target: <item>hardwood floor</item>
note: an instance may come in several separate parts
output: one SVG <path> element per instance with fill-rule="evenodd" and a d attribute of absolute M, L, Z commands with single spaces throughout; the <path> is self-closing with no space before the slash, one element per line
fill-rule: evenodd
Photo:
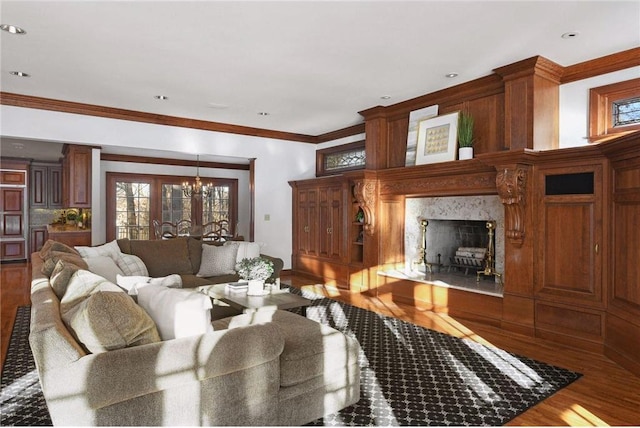
<path fill-rule="evenodd" d="M 445 314 L 419 310 L 413 307 L 396 303 L 387 296 L 370 297 L 342 292 L 334 288 L 316 285 L 301 277 L 283 276 L 282 280 L 297 287 L 309 289 L 344 302 L 459 337 L 464 337 L 545 362 L 583 373 L 583 377 L 546 400 L 511 421 L 508 425 L 541 426 L 619 426 L 640 425 L 640 377 L 636 376 L 604 357 L 543 340 L 506 332 L 493 327 L 453 318 Z M 0 334 L 3 366 L 17 306 L 29 305 L 30 264 L 26 263 L 1 264 L 0 300 L 1 304 L 1 329 Z"/>

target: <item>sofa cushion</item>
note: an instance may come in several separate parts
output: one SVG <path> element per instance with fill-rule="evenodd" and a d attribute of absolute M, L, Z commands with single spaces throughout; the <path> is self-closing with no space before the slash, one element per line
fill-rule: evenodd
<path fill-rule="evenodd" d="M 285 339 L 285 346 L 280 359 L 281 386 L 291 386 L 299 384 L 318 376 L 323 376 L 327 379 L 331 379 L 332 373 L 340 371 L 358 358 L 359 346 L 358 341 L 328 326 L 287 311 L 277 310 L 272 312 L 266 310 L 218 320 L 213 323 L 215 330 L 240 327 L 248 325 L 269 322 L 275 323 L 281 330 Z"/>
<path fill-rule="evenodd" d="M 164 240 L 130 240 L 131 253 L 139 257 L 148 269 L 148 276 L 155 277 L 163 277 L 172 274 L 192 274 L 193 272 L 189 256 L 186 238 L 175 238 Z"/>
<path fill-rule="evenodd" d="M 238 246 L 217 246 L 202 244 L 202 256 L 200 268 L 197 274 L 198 277 L 209 277 L 221 275 L 229 275 L 235 273 L 235 269 Z"/>
<path fill-rule="evenodd" d="M 197 239 L 192 237 L 188 237 L 187 240 L 189 255 L 192 266 L 192 272 L 195 273 L 199 272 L 201 261 L 203 244 L 217 246 L 223 245 L 223 243 L 216 241 L 207 241 L 203 242 L 201 239 Z"/>
<path fill-rule="evenodd" d="M 80 343 L 92 354 L 129 347 L 159 342 L 160 337 L 153 321 L 143 309 L 136 305 L 132 298 L 122 291 L 97 291 L 84 300 L 73 307 L 63 314 L 63 320 Z"/>
<path fill-rule="evenodd" d="M 113 283 L 116 283 L 116 278 L 118 274 L 123 275 L 124 273 L 116 263 L 111 256 L 105 255 L 101 256 L 97 256 L 85 258 L 84 259 L 88 267 L 88 270 L 94 273 L 103 277 Z"/>
<path fill-rule="evenodd" d="M 128 276 L 148 276 L 149 274 L 145 264 L 138 256 L 130 254 L 121 253 L 116 261 L 117 264 L 124 274 Z"/>
<path fill-rule="evenodd" d="M 42 266 L 42 273 L 48 277 L 50 277 L 54 269 L 57 262 L 61 260 L 75 265 L 82 269 L 88 270 L 88 266 L 79 254 L 53 250 L 48 252 L 48 258 L 44 259 L 43 258 L 44 262 Z"/>
<path fill-rule="evenodd" d="M 155 322 L 162 340 L 166 340 L 208 333 L 213 331 L 210 311 L 212 307 L 211 299 L 207 296 L 196 291 L 178 290 L 151 284 L 138 289 L 138 303 L 151 317 Z"/>
<path fill-rule="evenodd" d="M 61 300 L 61 313 L 97 291 L 114 291 L 123 292 L 121 288 L 99 275 L 93 273 L 87 270 L 79 270 L 71 276 L 65 292 Z"/>
<path fill-rule="evenodd" d="M 238 249 L 237 253 L 236 262 L 237 263 L 246 258 L 250 259 L 260 257 L 260 245 L 254 242 L 234 241 L 228 241 L 224 243 L 224 246 L 236 246 Z"/>

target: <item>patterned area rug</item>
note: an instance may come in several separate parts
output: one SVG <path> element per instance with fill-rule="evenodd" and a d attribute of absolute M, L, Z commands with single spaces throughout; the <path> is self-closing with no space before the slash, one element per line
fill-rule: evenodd
<path fill-rule="evenodd" d="M 316 426 L 489 426 L 502 425 L 580 377 L 580 374 L 476 343 L 433 331 L 393 318 L 384 316 L 310 293 L 301 292 L 314 303 L 307 309 L 307 317 L 328 324 L 358 340 L 362 348 L 359 360 L 361 371 L 361 400 L 354 405 L 309 424 Z M 0 425 L 52 425 L 42 394 L 28 342 L 30 307 L 19 307 L 1 380 Z M 292 292 L 301 293 L 293 287 Z"/>
<path fill-rule="evenodd" d="M 0 426 L 51 426 L 52 424 L 40 386 L 37 373 L 28 340 L 30 320 L 30 306 L 18 307 L 17 313 L 3 370 L 0 383 Z"/>
<path fill-rule="evenodd" d="M 313 305 L 307 308 L 307 317 L 329 325 L 358 340 L 362 349 L 359 359 L 361 370 L 361 398 L 359 402 L 339 412 L 318 420 L 309 425 L 323 426 L 493 426 L 502 425 L 580 377 L 580 374 L 466 340 L 437 332 L 409 323 L 303 291 L 303 296 L 313 300 Z M 291 291 L 301 293 L 297 288 Z"/>

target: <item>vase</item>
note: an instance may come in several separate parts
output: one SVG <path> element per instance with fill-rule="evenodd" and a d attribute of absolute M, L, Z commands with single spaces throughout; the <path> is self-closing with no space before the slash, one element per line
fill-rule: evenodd
<path fill-rule="evenodd" d="M 459 150 L 459 154 L 458 159 L 461 160 L 472 159 L 473 157 L 473 147 L 460 147 Z"/>
<path fill-rule="evenodd" d="M 247 295 L 253 295 L 255 296 L 264 294 L 264 280 L 249 280 L 248 283 Z"/>

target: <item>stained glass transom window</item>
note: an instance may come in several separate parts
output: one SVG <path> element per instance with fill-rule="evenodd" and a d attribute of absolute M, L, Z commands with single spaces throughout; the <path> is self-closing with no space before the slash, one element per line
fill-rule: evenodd
<path fill-rule="evenodd" d="M 324 160 L 324 169 L 328 171 L 365 166 L 366 158 L 365 148 L 335 153 L 325 155 Z"/>
<path fill-rule="evenodd" d="M 640 97 L 637 97 L 618 101 L 612 103 L 612 116 L 613 114 L 612 122 L 614 127 L 626 126 L 640 123 Z"/>

